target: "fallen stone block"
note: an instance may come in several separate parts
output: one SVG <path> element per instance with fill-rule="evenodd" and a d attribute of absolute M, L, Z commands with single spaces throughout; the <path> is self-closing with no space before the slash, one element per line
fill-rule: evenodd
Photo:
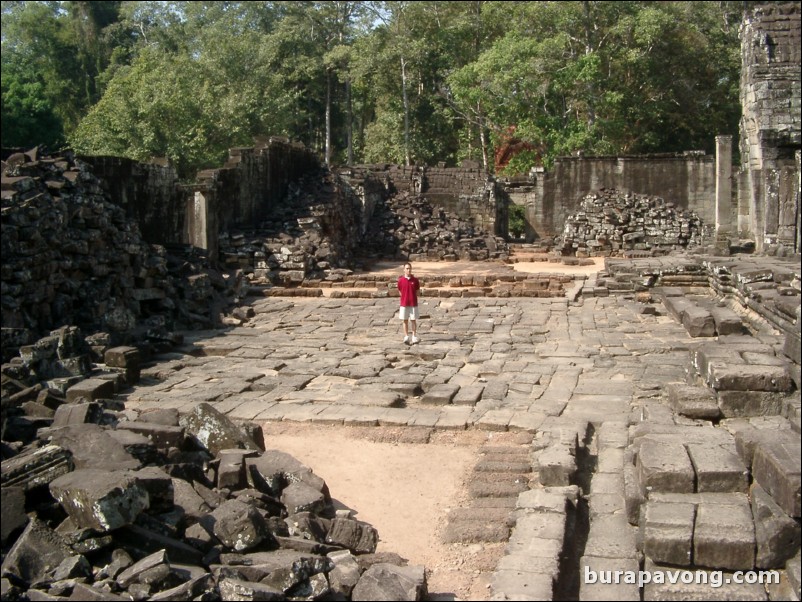
<path fill-rule="evenodd" d="M 69 451 L 72 455 L 72 460 L 76 469 L 87 468 L 93 468 L 104 470 L 111 466 L 118 470 L 127 469 L 136 469 L 140 467 L 140 462 L 132 455 L 126 451 L 123 445 L 112 437 L 105 429 L 98 425 L 90 423 L 84 424 L 74 424 L 52 430 L 49 434 L 51 442 Z"/>
<path fill-rule="evenodd" d="M 72 424 L 94 423 L 100 424 L 103 412 L 103 407 L 100 403 L 94 402 L 88 403 L 69 403 L 61 405 L 55 412 L 53 419 L 52 427 L 56 428 Z"/>
<path fill-rule="evenodd" d="M 752 465 L 752 476 L 774 500 L 790 517 L 800 518 L 800 485 L 802 481 L 802 445 L 798 435 L 790 431 L 780 431 L 775 438 L 770 440 L 764 439 L 759 441 L 755 449 Z"/>
<path fill-rule="evenodd" d="M 281 501 L 285 506 L 288 513 L 293 514 L 301 512 L 313 512 L 318 514 L 323 512 L 327 506 L 328 501 L 325 495 L 319 489 L 301 481 L 302 482 L 292 482 L 283 489 L 281 496 Z"/>
<path fill-rule="evenodd" d="M 69 472 L 73 469 L 72 456 L 69 451 L 57 445 L 48 445 L 35 449 L 27 449 L 18 455 L 3 461 L 0 465 L 0 473 L 3 489 L 10 487 L 20 487 L 26 490 L 42 485 L 46 485 L 56 478 Z"/>
<path fill-rule="evenodd" d="M 769 569 L 780 568 L 799 550 L 801 536 L 800 525 L 788 516 L 758 484 L 753 484 L 751 491 L 751 507 L 755 525 L 756 549 L 756 567 L 760 569 Z"/>
<path fill-rule="evenodd" d="M 3 561 L 2 566 L 2 572 L 4 576 L 13 575 L 18 579 L 28 584 L 43 581 L 49 577 L 49 573 L 57 567 L 66 559 L 74 555 L 74 553 L 63 538 L 44 523 L 36 518 L 32 518 L 23 532 L 17 539 Z"/>
<path fill-rule="evenodd" d="M 722 390 L 716 391 L 717 403 L 722 415 L 726 418 L 746 417 L 769 416 L 781 414 L 783 404 L 787 397 L 784 393 L 757 391 L 729 391 Z"/>
<path fill-rule="evenodd" d="M 29 522 L 29 518 L 25 512 L 25 488 L 18 486 L 7 486 L 4 484 L 0 490 L 1 495 L 0 512 L 2 519 L 0 526 L 0 542 L 5 549 L 7 543 L 11 543 L 12 538 L 21 532 Z"/>
<path fill-rule="evenodd" d="M 687 451 L 693 465 L 696 476 L 696 492 L 735 492 L 748 493 L 748 469 L 736 452 L 734 444 L 730 446 L 699 444 L 691 443 L 686 446 Z"/>
<path fill-rule="evenodd" d="M 203 565 L 203 553 L 190 545 L 178 539 L 157 532 L 153 530 L 136 524 L 131 524 L 118 529 L 114 534 L 115 543 L 122 547 L 146 554 L 154 553 L 164 548 L 171 563 L 182 563 L 192 565 Z"/>
<path fill-rule="evenodd" d="M 722 362 L 712 362 L 710 366 L 708 381 L 711 387 L 719 391 L 760 391 L 780 393 L 787 393 L 793 391 L 794 385 L 787 367 L 779 366 L 744 364 L 726 364 Z"/>
<path fill-rule="evenodd" d="M 716 335 L 716 325 L 713 317 L 710 312 L 703 308 L 696 306 L 689 306 L 684 309 L 681 322 L 683 326 L 691 337 L 712 337 Z"/>
<path fill-rule="evenodd" d="M 185 432 L 183 427 L 177 426 L 170 426 L 154 423 L 135 421 L 124 421 L 117 424 L 117 430 L 128 430 L 142 435 L 148 438 L 158 449 L 165 450 L 172 448 L 181 448 L 184 442 Z"/>
<path fill-rule="evenodd" d="M 743 496 L 742 502 L 728 505 L 700 503 L 697 508 L 693 537 L 694 555 L 694 565 L 711 568 L 734 570 L 752 570 L 755 564 L 755 534 L 751 511 L 747 499 Z"/>
<path fill-rule="evenodd" d="M 140 513 L 149 508 L 149 498 L 147 492 L 138 483 L 136 479 L 121 471 L 113 472 L 94 469 L 80 469 L 54 479 L 49 486 L 50 492 L 66 511 L 77 527 L 94 529 L 101 532 L 111 531 L 132 523 Z"/>
<path fill-rule="evenodd" d="M 313 473 L 311 469 L 300 462 L 291 455 L 275 450 L 266 450 L 257 456 L 245 458 L 246 474 L 250 486 L 276 497 L 280 497 L 282 491 L 290 482 L 303 482 L 315 488 L 323 494 L 327 502 L 331 500 L 328 488 L 324 480 Z"/>
<path fill-rule="evenodd" d="M 153 513 L 162 513 L 171 511 L 174 506 L 174 492 L 173 479 L 160 468 L 156 466 L 148 466 L 129 473 L 143 489 L 147 492 L 149 500 L 149 510 Z"/>
<path fill-rule="evenodd" d="M 81 381 L 75 384 L 68 389 L 66 393 L 66 399 L 67 403 L 73 403 L 81 397 L 89 401 L 106 398 L 112 398 L 115 393 L 114 381 L 96 378 L 90 378 Z"/>
<path fill-rule="evenodd" d="M 642 493 L 653 492 L 693 493 L 694 489 L 694 470 L 685 448 L 679 440 L 673 441 L 659 441 L 646 438 L 641 443 L 637 458 L 637 472 Z"/>
<path fill-rule="evenodd" d="M 239 448 L 259 451 L 259 445 L 235 423 L 208 403 L 200 403 L 190 412 L 181 418 L 180 425 L 185 429 L 188 436 L 192 436 L 197 442 L 215 456 L 223 449 L 230 449 Z"/>
<path fill-rule="evenodd" d="M 692 561 L 693 534 L 696 511 L 696 505 L 691 503 L 665 503 L 649 501 L 642 508 L 643 515 L 640 521 L 640 537 L 644 554 L 656 562 L 682 566 L 690 566 Z"/>
<path fill-rule="evenodd" d="M 717 420 L 721 415 L 715 392 L 711 388 L 670 383 L 667 388 L 669 404 L 673 411 L 688 418 L 710 420 Z"/>
<path fill-rule="evenodd" d="M 352 591 L 361 576 L 361 571 L 355 556 L 349 550 L 342 550 L 340 551 L 332 552 L 327 555 L 334 565 L 334 567 L 328 574 L 328 578 L 332 591 L 346 597 L 350 597 Z"/>
<path fill-rule="evenodd" d="M 375 553 L 378 542 L 378 532 L 370 525 L 361 521 L 345 518 L 336 518 L 332 520 L 330 528 L 326 538 L 326 543 L 343 547 L 348 549 L 355 554 Z"/>
<path fill-rule="evenodd" d="M 255 450 L 228 449 L 219 451 L 217 455 L 219 462 L 216 473 L 217 478 L 216 483 L 218 488 L 227 488 L 231 490 L 236 490 L 241 489 L 247 486 L 247 480 L 245 468 L 245 458 L 255 456 L 259 453 Z"/>
<path fill-rule="evenodd" d="M 373 565 L 365 571 L 352 591 L 351 600 L 358 601 L 389 600 L 408 601 L 418 601 L 423 600 L 427 593 L 427 585 L 424 567 L 415 565 L 411 566 L 400 566 L 384 563 L 378 563 Z"/>
<path fill-rule="evenodd" d="M 239 552 L 245 551 L 255 547 L 271 536 L 264 519 L 255 507 L 238 500 L 232 499 L 225 502 L 211 513 L 201 518 L 199 522 L 209 533 L 214 535 L 225 547 Z"/>
<path fill-rule="evenodd" d="M 230 578 L 225 578 L 219 581 L 218 587 L 223 600 L 246 600 L 279 601 L 286 600 L 285 593 L 281 590 L 264 584 L 251 582 Z"/>

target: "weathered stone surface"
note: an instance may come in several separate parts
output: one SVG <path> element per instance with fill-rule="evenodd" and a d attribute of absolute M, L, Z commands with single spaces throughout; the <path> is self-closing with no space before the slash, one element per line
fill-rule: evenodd
<path fill-rule="evenodd" d="M 0 468 L 3 488 L 17 486 L 28 489 L 41 485 L 49 484 L 54 479 L 71 471 L 73 467 L 71 454 L 63 448 L 57 445 L 46 445 L 40 448 L 29 449 L 14 457 L 2 461 Z"/>
<path fill-rule="evenodd" d="M 434 386 L 425 393 L 421 399 L 421 402 L 425 404 L 440 405 L 449 405 L 459 390 L 459 386 L 452 384 L 439 384 Z"/>
<path fill-rule="evenodd" d="M 368 524 L 358 520 L 343 518 L 334 518 L 331 523 L 330 529 L 326 537 L 326 543 L 337 545 L 348 549 L 352 552 L 356 554 L 372 553 L 376 551 L 379 536 L 375 528 Z"/>
<path fill-rule="evenodd" d="M 53 428 L 57 428 L 71 424 L 94 423 L 100 423 L 103 407 L 98 402 L 91 402 L 89 403 L 70 403 L 64 404 L 57 408 L 54 415 L 52 424 Z"/>
<path fill-rule="evenodd" d="M 2 517 L 2 522 L 0 525 L 0 541 L 4 547 L 9 543 L 10 538 L 16 535 L 28 524 L 29 518 L 25 512 L 25 491 L 23 487 L 19 486 L 6 486 L 4 483 L 0 491 L 2 503 L 0 503 L 0 514 Z"/>
<path fill-rule="evenodd" d="M 716 395 L 710 388 L 670 383 L 667 388 L 669 405 L 676 413 L 691 418 L 714 420 L 721 416 L 721 412 L 718 406 Z"/>
<path fill-rule="evenodd" d="M 735 452 L 735 445 L 727 446 L 690 443 L 685 447 L 693 465 L 696 476 L 696 492 L 739 492 L 746 493 L 748 489 L 748 470 L 742 460 Z"/>
<path fill-rule="evenodd" d="M 327 506 L 328 502 L 325 494 L 318 489 L 302 481 L 300 482 L 292 482 L 287 485 L 282 492 L 281 497 L 281 501 L 286 507 L 288 512 L 292 514 L 309 511 L 309 512 L 322 513 Z"/>
<path fill-rule="evenodd" d="M 49 572 L 55 569 L 67 558 L 73 555 L 73 551 L 69 547 L 64 539 L 51 529 L 43 522 L 35 518 L 30 521 L 28 525 L 9 551 L 2 564 L 3 575 L 11 574 L 28 584 L 46 579 Z"/>
<path fill-rule="evenodd" d="M 693 558 L 695 566 L 733 570 L 751 570 L 755 564 L 755 534 L 751 511 L 745 496 L 739 503 L 727 505 L 702 503 L 698 504 L 693 536 L 694 553 Z"/>
<path fill-rule="evenodd" d="M 200 523 L 225 546 L 238 552 L 246 551 L 260 544 L 265 539 L 271 537 L 263 516 L 254 507 L 237 500 L 228 500 L 216 509 L 212 513 L 201 518 Z"/>
<path fill-rule="evenodd" d="M 182 447 L 185 435 L 184 427 L 178 426 L 172 426 L 149 422 L 131 421 L 124 421 L 117 425 L 117 430 L 128 430 L 142 435 L 146 437 L 158 448 L 164 450 L 171 448 L 178 448 Z"/>
<path fill-rule="evenodd" d="M 51 442 L 69 451 L 72 455 L 72 460 L 76 469 L 85 468 L 93 468 L 104 470 L 111 466 L 117 469 L 139 469 L 140 463 L 133 455 L 126 451 L 123 445 L 111 436 L 101 427 L 95 424 L 87 423 L 78 425 L 73 424 L 53 430 L 50 434 Z"/>
<path fill-rule="evenodd" d="M 180 423 L 187 433 L 195 438 L 197 442 L 215 456 L 223 449 L 240 448 L 254 450 L 259 450 L 258 444 L 238 426 L 226 416 L 207 403 L 200 403 L 190 412 L 182 417 Z"/>
<path fill-rule="evenodd" d="M 132 523 L 140 513 L 149 507 L 149 498 L 146 490 L 140 486 L 136 479 L 121 471 L 115 472 L 92 469 L 80 469 L 54 479 L 49 486 L 52 495 L 61 505 L 78 527 L 95 529 L 102 532 L 111 531 Z"/>
<path fill-rule="evenodd" d="M 91 401 L 98 399 L 109 398 L 113 397 L 115 392 L 114 381 L 96 378 L 88 378 L 72 386 L 67 390 L 66 399 L 67 403 L 72 403 L 81 398 Z"/>
<path fill-rule="evenodd" d="M 402 567 L 384 563 L 379 563 L 372 566 L 363 573 L 359 581 L 353 589 L 351 599 L 363 601 L 380 600 L 418 601 L 423 599 L 427 592 L 427 584 L 423 566 L 408 566 Z"/>
<path fill-rule="evenodd" d="M 645 439 L 641 444 L 637 459 L 637 472 L 642 492 L 652 491 L 658 492 L 690 493 L 694 491 L 694 470 L 685 448 L 679 440 L 668 442 Z"/>
<path fill-rule="evenodd" d="M 784 366 L 778 366 L 745 364 L 729 365 L 721 363 L 713 363 L 710 367 L 710 385 L 718 391 L 759 391 L 781 393 L 791 392 L 795 388 L 788 369 Z"/>
<path fill-rule="evenodd" d="M 282 590 L 260 583 L 249 582 L 231 578 L 225 578 L 220 581 L 218 586 L 221 594 L 224 600 L 243 600 L 266 601 L 278 601 L 285 600 L 286 596 Z"/>
<path fill-rule="evenodd" d="M 690 566 L 692 558 L 694 521 L 696 513 L 696 505 L 689 503 L 663 503 L 651 501 L 642 506 L 643 516 L 640 521 L 640 526 L 643 549 L 644 554 L 656 562 L 682 566 Z"/>
<path fill-rule="evenodd" d="M 787 394 L 782 393 L 759 391 L 727 391 L 721 390 L 716 392 L 718 404 L 722 415 L 727 418 L 764 416 L 779 415 Z"/>
<path fill-rule="evenodd" d="M 327 555 L 334 565 L 334 567 L 328 574 L 328 578 L 332 591 L 341 595 L 348 597 L 360 579 L 361 573 L 359 565 L 353 554 L 347 550 L 331 552 Z"/>
<path fill-rule="evenodd" d="M 756 552 L 755 564 L 757 568 L 764 569 L 781 568 L 800 546 L 800 525 L 785 513 L 758 484 L 753 484 L 750 493 L 752 512 L 755 524 Z"/>
<path fill-rule="evenodd" d="M 764 439 L 760 441 L 755 449 L 752 465 L 752 476 L 785 512 L 790 516 L 796 518 L 800 518 L 800 484 L 802 480 L 802 460 L 799 436 L 788 431 L 777 432 L 777 436 L 770 440 Z"/>
<path fill-rule="evenodd" d="M 633 559 L 606 558 L 587 556 L 583 556 L 579 562 L 580 580 L 580 599 L 591 601 L 619 600 L 624 601 L 640 601 L 640 589 L 636 583 L 627 583 L 622 576 L 624 571 L 631 575 L 636 575 L 640 568 L 639 562 Z M 616 575 L 618 575 L 618 583 L 616 583 Z"/>

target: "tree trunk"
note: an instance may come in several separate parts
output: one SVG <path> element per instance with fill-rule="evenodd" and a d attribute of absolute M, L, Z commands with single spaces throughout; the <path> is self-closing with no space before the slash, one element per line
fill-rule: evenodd
<path fill-rule="evenodd" d="M 406 65 L 405 59 L 401 56 L 402 95 L 403 93 L 404 119 L 404 146 L 405 162 L 406 166 L 411 166 L 409 142 L 409 106 L 407 86 Z"/>
<path fill-rule="evenodd" d="M 326 77 L 326 95 L 325 118 L 325 162 L 326 166 L 330 166 L 331 162 L 331 74 L 330 70 L 327 70 Z"/>
<path fill-rule="evenodd" d="M 351 85 L 350 78 L 347 78 L 345 83 L 346 95 L 346 108 L 347 116 L 346 114 L 347 124 L 346 130 L 347 142 L 347 163 L 349 166 L 354 164 L 353 141 L 353 114 L 351 94 Z"/>
<path fill-rule="evenodd" d="M 477 103 L 477 118 L 482 154 L 483 166 L 485 171 L 489 173 L 490 171 L 489 167 L 488 148 L 487 140 L 485 130 L 483 115 L 480 103 Z"/>

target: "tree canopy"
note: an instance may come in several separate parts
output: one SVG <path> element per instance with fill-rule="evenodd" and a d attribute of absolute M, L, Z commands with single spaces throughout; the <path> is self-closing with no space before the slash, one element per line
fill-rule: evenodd
<path fill-rule="evenodd" d="M 464 159 L 476 160 L 487 168 L 521 172 L 569 153 L 622 154 L 713 149 L 716 134 L 738 135 L 740 59 L 739 26 L 745 2 L 504 2 L 482 1 L 444 2 L 382 2 L 314 1 L 278 2 L 182 1 L 2 2 L 2 145 L 68 145 L 80 153 L 121 155 L 140 160 L 167 156 L 186 177 L 201 168 L 219 165 L 230 147 L 251 145 L 255 136 L 282 135 L 304 142 L 331 164 L 376 162 L 457 164 Z M 516 153 L 498 153 L 500 148 L 516 148 Z M 508 154 L 501 165 L 493 159 Z"/>

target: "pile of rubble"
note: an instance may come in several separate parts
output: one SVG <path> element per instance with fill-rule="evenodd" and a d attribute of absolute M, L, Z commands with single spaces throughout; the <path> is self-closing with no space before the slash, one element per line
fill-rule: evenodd
<path fill-rule="evenodd" d="M 220 260 L 226 267 L 243 270 L 251 282 L 258 284 L 270 283 L 283 286 L 297 286 L 307 280 L 327 278 L 332 272 L 350 267 L 352 256 L 352 249 L 356 248 L 361 215 L 360 200 L 341 185 L 338 179 L 327 172 L 323 171 L 307 176 L 289 188 L 285 201 L 279 206 L 269 208 L 256 230 L 221 233 L 220 240 Z"/>
<path fill-rule="evenodd" d="M 202 257 L 174 257 L 165 247 L 145 243 L 135 222 L 127 218 L 124 210 L 109 200 L 102 185 L 85 164 L 70 154 L 54 157 L 40 157 L 35 150 L 12 155 L 2 165 L 2 341 L 4 361 L 15 355 L 20 346 L 33 343 L 51 330 L 66 325 L 75 325 L 88 332 L 102 331 L 102 335 L 120 344 L 156 330 L 164 331 L 179 328 L 211 327 L 233 291 L 223 275 L 207 268 Z"/>
<path fill-rule="evenodd" d="M 478 261 L 492 259 L 505 260 L 509 254 L 507 243 L 502 237 L 493 236 L 464 219 L 440 207 L 435 207 L 422 195 L 409 192 L 401 192 L 393 195 L 377 205 L 361 246 L 361 254 L 366 257 L 375 257 L 405 259 L 412 261 L 455 261 L 459 260 Z"/>
<path fill-rule="evenodd" d="M 580 210 L 567 218 L 562 237 L 555 240 L 555 250 L 564 255 L 574 255 L 578 257 L 619 255 L 627 257 L 666 255 L 670 252 L 701 244 L 703 226 L 700 218 L 693 212 L 680 210 L 661 198 L 640 194 L 626 193 L 612 189 L 603 189 L 598 192 L 586 195 L 581 203 Z"/>
<path fill-rule="evenodd" d="M 207 600 L 263 599 L 420 600 L 427 592 L 423 566 L 410 566 L 396 554 L 375 554 L 379 534 L 370 524 L 352 518 L 350 509 L 335 509 L 326 483 L 292 456 L 276 450 L 265 450 L 261 429 L 251 424 L 237 425 L 206 403 L 180 417 L 175 408 L 139 413 L 124 410 L 121 403 L 98 397 L 104 391 L 87 385 L 57 404 L 52 418 L 39 418 L 33 437 L 4 438 L 2 470 L 2 599 Z"/>

